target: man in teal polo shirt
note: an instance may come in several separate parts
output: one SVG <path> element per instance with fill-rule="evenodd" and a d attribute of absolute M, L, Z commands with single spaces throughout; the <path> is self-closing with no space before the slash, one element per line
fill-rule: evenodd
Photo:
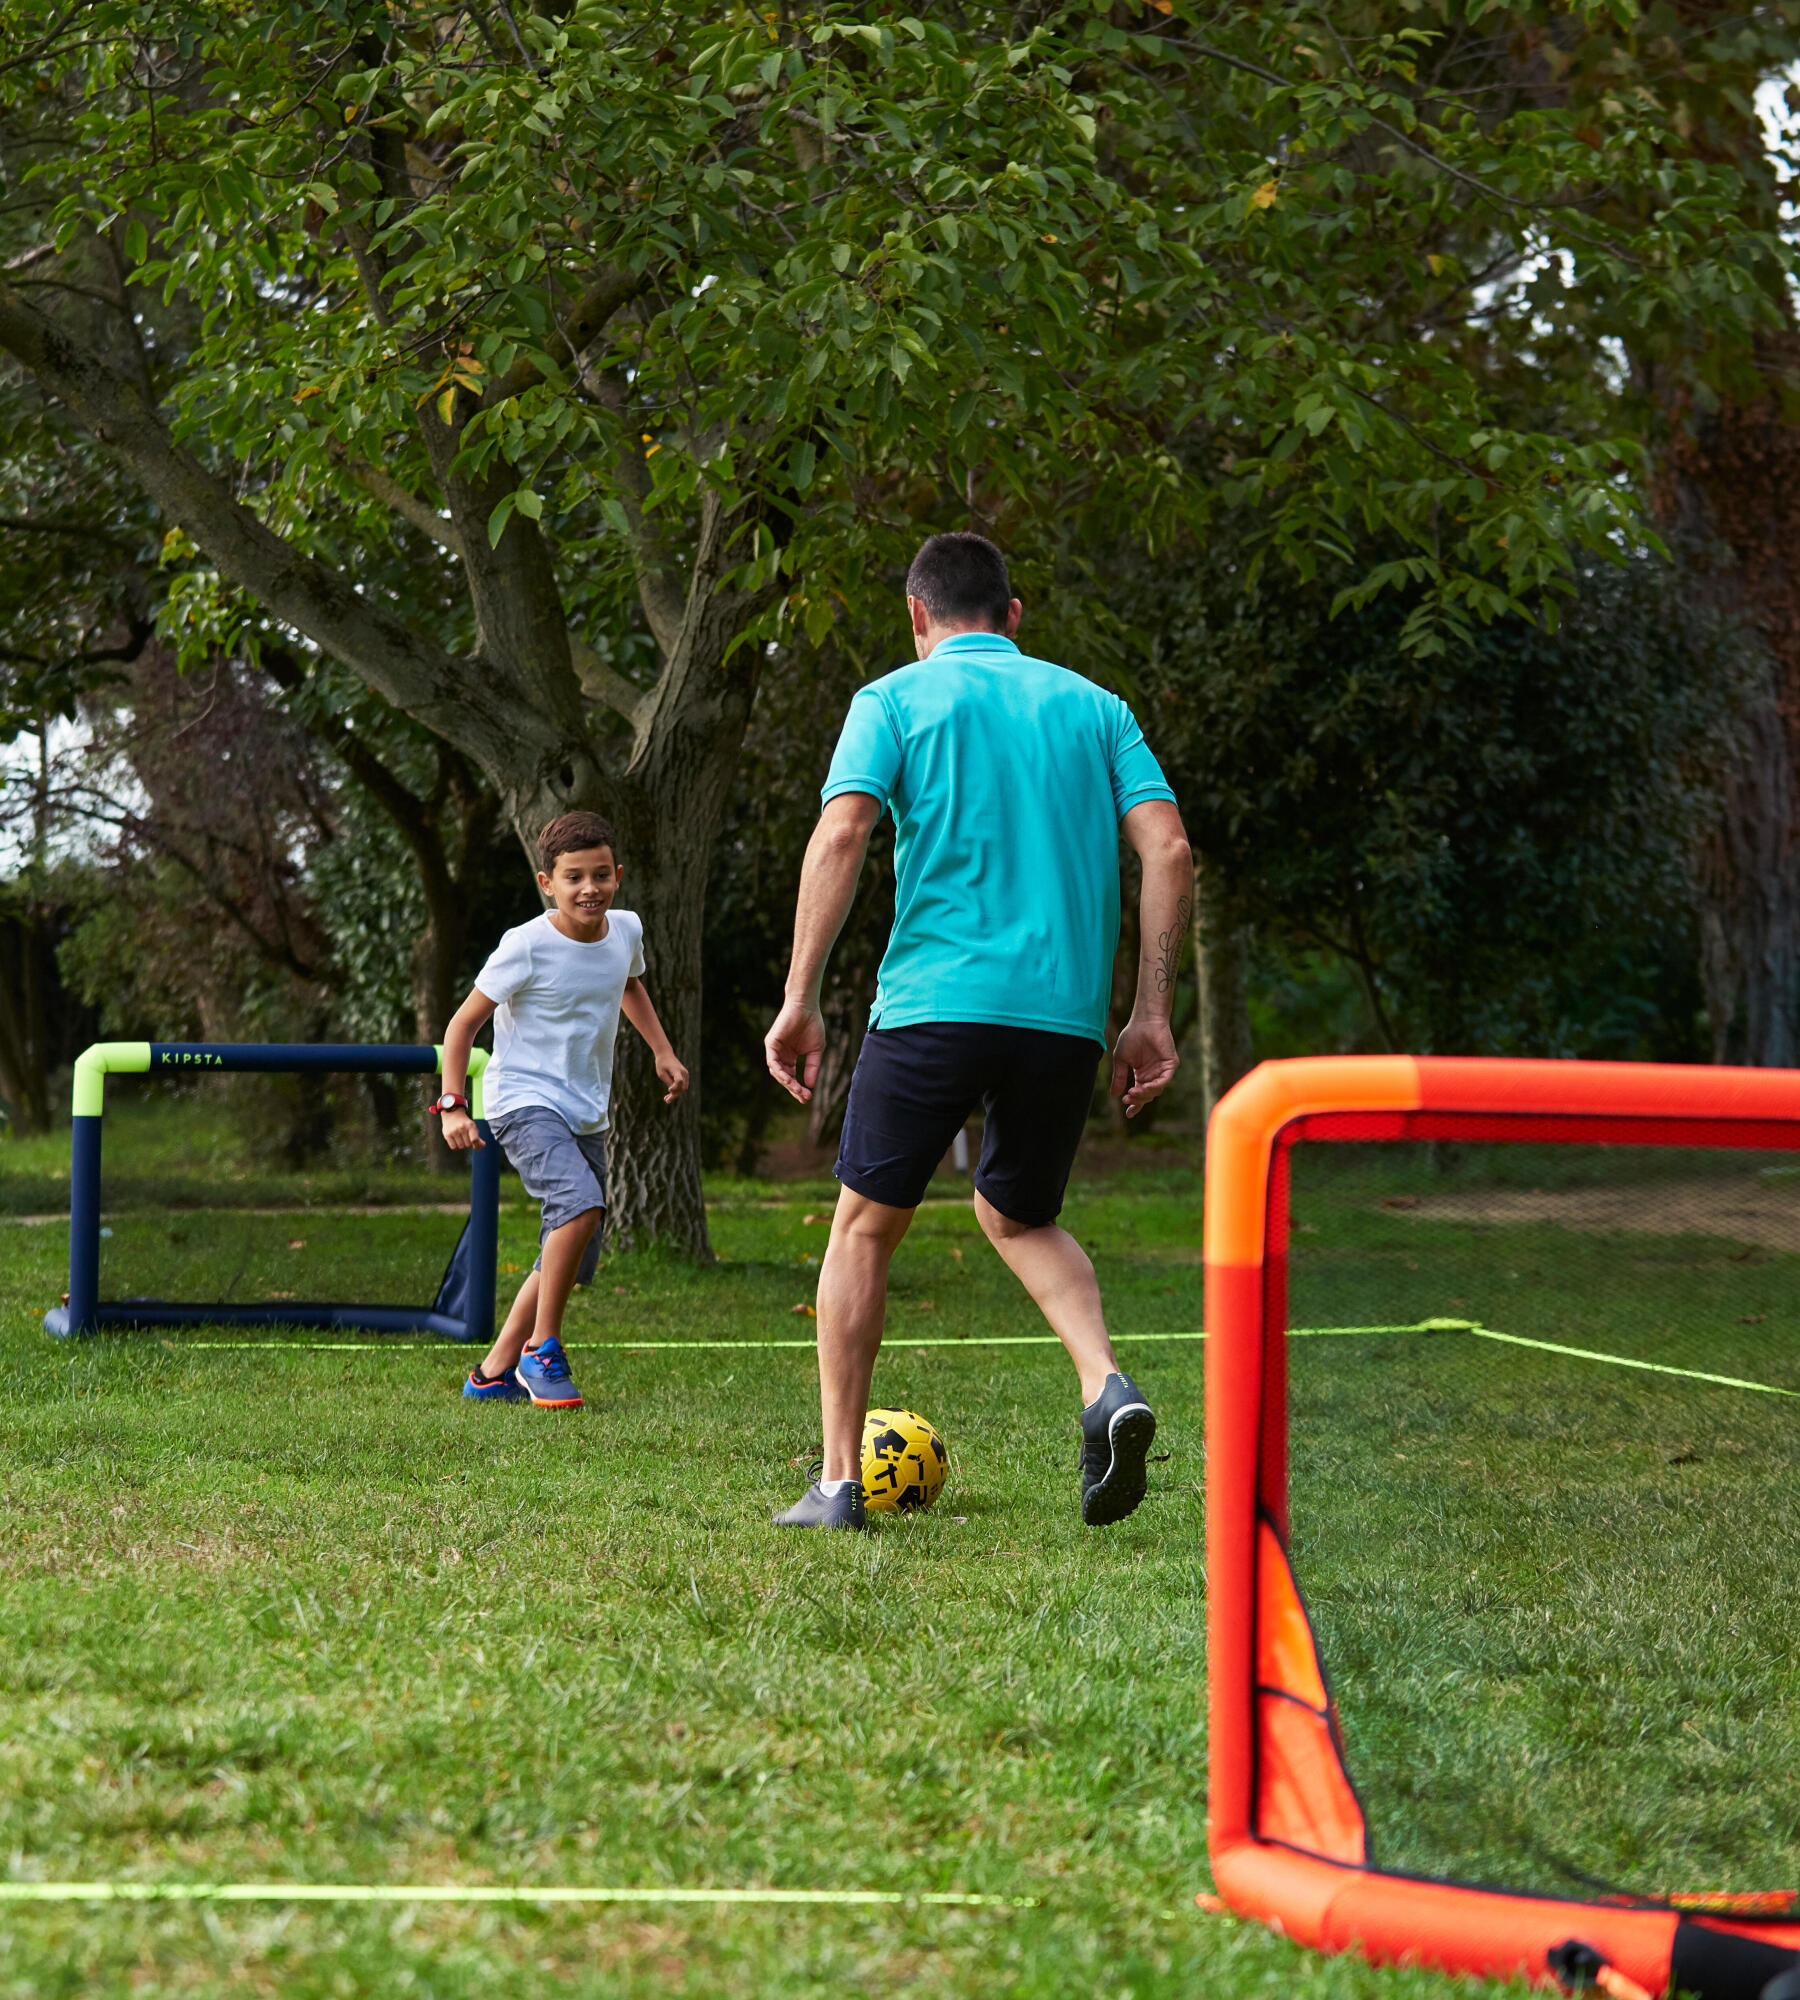
<path fill-rule="evenodd" d="M 870 834 L 884 809 L 896 823 L 896 916 L 846 1111 L 837 1174 L 842 1185 L 817 1294 L 825 1457 L 822 1476 L 777 1525 L 861 1528 L 861 1436 L 883 1324 L 888 1266 L 939 1161 L 978 1103 L 986 1113 L 973 1205 L 986 1236 L 1033 1297 L 1077 1365 L 1083 1402 L 1082 1517 L 1092 1526 L 1123 1519 L 1141 1501 L 1155 1420 L 1144 1397 L 1116 1365 L 1091 1262 L 1056 1222 L 1101 1060 L 1120 914 L 1117 848 L 1121 830 L 1142 859 L 1141 949 L 1135 1010 L 1113 1049 L 1111 1087 L 1131 1115 L 1168 1085 L 1178 1064 L 1168 1019 L 1192 893 L 1192 859 L 1172 793 L 1127 706 L 1080 675 L 1022 654 L 1013 641 L 1022 614 L 999 550 L 977 534 L 931 536 L 908 571 L 907 596 L 919 661 L 865 687 L 853 698 L 823 792 L 823 810 L 803 864 L 787 999 L 765 1042 L 769 1070 L 800 1103 L 809 1100 L 825 1038 L 818 999 L 825 963 L 851 905 Z"/>

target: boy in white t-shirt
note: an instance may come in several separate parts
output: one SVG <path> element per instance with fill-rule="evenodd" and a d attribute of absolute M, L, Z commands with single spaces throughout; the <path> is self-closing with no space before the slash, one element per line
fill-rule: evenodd
<path fill-rule="evenodd" d="M 673 1052 L 645 988 L 641 920 L 632 912 L 610 910 L 621 881 L 612 827 L 596 813 L 572 812 L 549 822 L 538 839 L 539 887 L 554 907 L 504 934 L 445 1033 L 442 1097 L 432 1106 L 452 1150 L 482 1146 L 465 1094 L 469 1056 L 477 1031 L 494 1017 L 496 1046 L 483 1078 L 488 1121 L 529 1194 L 542 1203 L 539 1256 L 489 1353 L 464 1384 L 466 1398 L 531 1402 L 550 1409 L 581 1406 L 559 1335 L 570 1290 L 594 1275 L 605 1196 L 605 1149 L 614 1049 L 621 1012 L 648 1043 L 669 1104 L 689 1088 L 689 1073 Z"/>

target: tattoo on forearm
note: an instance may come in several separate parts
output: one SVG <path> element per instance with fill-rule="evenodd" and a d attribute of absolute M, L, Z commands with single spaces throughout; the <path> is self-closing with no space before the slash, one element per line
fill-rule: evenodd
<path fill-rule="evenodd" d="M 1171 928 L 1159 934 L 1157 944 L 1159 956 L 1155 965 L 1156 991 L 1161 994 L 1170 992 L 1174 986 L 1188 929 L 1191 910 L 1191 898 L 1185 894 L 1179 899 L 1174 922 Z"/>

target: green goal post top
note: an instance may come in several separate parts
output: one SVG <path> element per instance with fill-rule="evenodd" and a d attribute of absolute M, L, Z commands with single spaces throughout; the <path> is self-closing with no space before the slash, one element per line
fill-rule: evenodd
<path fill-rule="evenodd" d="M 76 1117 L 98 1117 L 104 1114 L 105 1078 L 110 1074 L 144 1074 L 151 1070 L 153 1044 L 147 1040 L 92 1043 L 76 1060 L 73 1069 L 72 1114 Z M 483 1075 L 491 1053 L 478 1047 L 470 1051 L 468 1081 L 471 1115 L 478 1119 L 485 1118 Z M 444 1055 L 443 1044 L 434 1044 L 437 1068 L 441 1074 Z"/>

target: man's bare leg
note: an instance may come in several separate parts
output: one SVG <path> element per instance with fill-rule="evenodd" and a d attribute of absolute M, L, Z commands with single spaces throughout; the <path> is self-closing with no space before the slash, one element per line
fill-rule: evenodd
<path fill-rule="evenodd" d="M 1102 1393 L 1108 1375 L 1120 1371 L 1105 1325 L 1098 1283 L 1090 1259 L 1073 1236 L 1056 1224 L 1030 1226 L 1008 1219 L 978 1191 L 973 1196 L 974 1209 L 985 1235 L 1027 1290 L 1078 1368 L 1083 1405 L 1092 1404 Z"/>
<path fill-rule="evenodd" d="M 817 1291 L 818 1337 L 824 1446 L 823 1480 L 861 1480 L 861 1441 L 875 1362 L 883 1332 L 888 1272 L 891 1258 L 910 1225 L 914 1211 L 885 1206 L 845 1188 L 840 1191 Z"/>

